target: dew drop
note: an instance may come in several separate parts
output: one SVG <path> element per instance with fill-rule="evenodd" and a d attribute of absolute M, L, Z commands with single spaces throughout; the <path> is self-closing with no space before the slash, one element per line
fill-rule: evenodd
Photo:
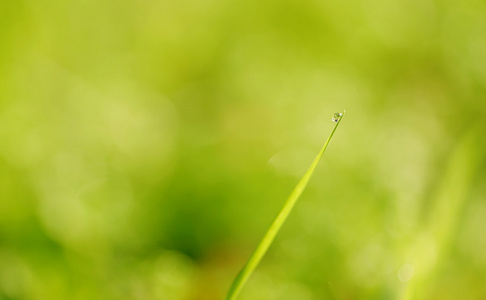
<path fill-rule="evenodd" d="M 342 113 L 335 113 L 332 117 L 332 121 L 337 122 L 339 121 L 342 116 Z"/>

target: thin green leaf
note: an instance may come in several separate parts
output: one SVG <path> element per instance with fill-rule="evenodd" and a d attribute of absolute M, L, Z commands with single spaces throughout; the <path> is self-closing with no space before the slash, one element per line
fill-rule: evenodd
<path fill-rule="evenodd" d="M 236 277 L 227 295 L 226 300 L 235 300 L 246 282 L 254 271 L 272 243 L 275 237 L 307 185 L 327 147 L 333 135 L 344 116 L 345 111 L 337 120 L 335 114 L 332 119 L 337 122 L 324 145 L 312 163 L 307 171 L 298 183 L 284 204 L 282 208 L 271 225 L 263 238 L 251 256 L 246 264 Z"/>

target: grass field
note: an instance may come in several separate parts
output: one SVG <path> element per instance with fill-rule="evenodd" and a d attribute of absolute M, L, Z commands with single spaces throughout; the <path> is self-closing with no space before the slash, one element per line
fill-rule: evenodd
<path fill-rule="evenodd" d="M 338 1 L 226 1 L 72 0 L 68 1 L 0 0 L 0 299 L 199 300 L 224 299 L 234 278 L 258 244 L 287 197 L 308 168 L 334 126 L 330 116 L 346 109 L 346 115 L 302 196 L 238 299 L 247 300 L 394 299 L 486 299 L 486 3 L 479 1 L 384 0 Z"/>

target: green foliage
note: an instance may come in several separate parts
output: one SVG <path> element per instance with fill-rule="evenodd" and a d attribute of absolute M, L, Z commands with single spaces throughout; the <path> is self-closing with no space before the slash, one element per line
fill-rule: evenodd
<path fill-rule="evenodd" d="M 486 41 L 485 2 L 475 0 L 455 1 L 408 0 L 278 1 L 219 0 L 197 1 L 90 0 L 48 1 L 18 0 L 0 2 L 0 299 L 189 300 L 223 299 L 236 271 L 243 265 L 280 205 L 322 144 L 321 137 L 332 129 L 328 114 L 344 106 L 350 121 L 340 125 L 339 143 L 333 145 L 306 188 L 303 201 L 296 206 L 276 239 L 240 295 L 240 300 L 387 299 L 486 299 L 486 179 L 485 157 Z"/>
<path fill-rule="evenodd" d="M 332 118 L 333 121 L 337 123 L 328 138 L 321 150 L 316 157 L 309 168 L 298 183 L 286 201 L 278 214 L 272 223 L 246 264 L 235 279 L 229 291 L 226 299 L 231 300 L 236 299 L 244 285 L 256 268 L 272 243 L 280 229 L 285 222 L 288 216 L 307 185 L 322 157 L 333 135 L 344 115 L 340 113 L 335 113 Z"/>

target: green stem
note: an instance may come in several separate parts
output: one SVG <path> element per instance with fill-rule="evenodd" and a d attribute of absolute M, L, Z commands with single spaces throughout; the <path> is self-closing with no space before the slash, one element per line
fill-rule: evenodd
<path fill-rule="evenodd" d="M 312 163 L 307 171 L 298 183 L 288 198 L 258 246 L 251 256 L 246 264 L 236 277 L 227 295 L 226 300 L 235 300 L 245 284 L 258 265 L 261 260 L 267 251 L 269 247 L 297 201 L 307 185 L 311 177 L 326 149 L 333 135 L 344 116 L 344 112 L 336 124 L 324 145 Z"/>

